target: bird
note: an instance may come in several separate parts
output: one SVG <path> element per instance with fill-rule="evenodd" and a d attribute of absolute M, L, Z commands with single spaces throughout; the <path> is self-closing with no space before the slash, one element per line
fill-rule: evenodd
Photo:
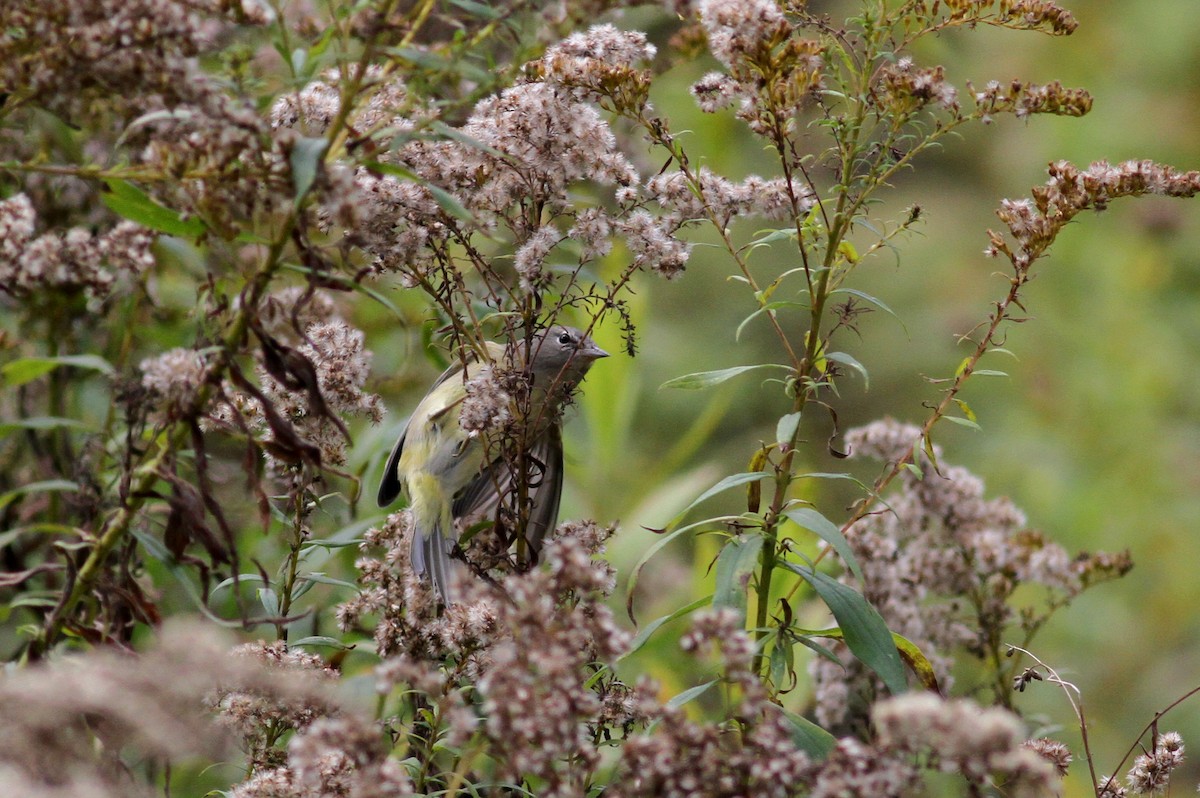
<path fill-rule="evenodd" d="M 517 536 L 518 546 L 527 546 L 529 562 L 535 562 L 545 535 L 556 527 L 562 487 L 562 408 L 594 362 L 608 356 L 585 332 L 557 323 L 507 347 L 494 341 L 486 342 L 486 362 L 473 352 L 443 371 L 414 410 L 389 455 L 376 497 L 380 507 L 390 506 L 403 491 L 408 496 L 413 526 L 410 557 L 414 573 L 430 582 L 444 606 L 455 601 L 449 556 L 458 541 L 457 520 L 495 515 L 502 501 L 514 502 L 513 493 L 524 492 L 528 514 L 524 532 Z M 529 389 L 510 402 L 510 412 L 518 422 L 515 446 L 497 446 L 485 436 L 464 430 L 459 420 L 462 406 L 468 395 L 467 383 L 493 364 L 522 375 Z M 523 461 L 524 475 L 515 461 Z"/>

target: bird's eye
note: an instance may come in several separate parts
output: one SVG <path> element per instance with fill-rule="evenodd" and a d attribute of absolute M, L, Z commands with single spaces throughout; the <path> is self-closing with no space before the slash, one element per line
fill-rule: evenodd
<path fill-rule="evenodd" d="M 566 332 L 561 332 L 557 339 L 557 340 L 560 345 L 567 345 L 572 343 L 572 338 L 570 334 Z"/>

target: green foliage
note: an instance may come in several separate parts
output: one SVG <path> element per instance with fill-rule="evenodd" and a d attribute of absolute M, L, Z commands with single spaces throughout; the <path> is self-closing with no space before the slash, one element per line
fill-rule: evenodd
<path fill-rule="evenodd" d="M 183 614 L 318 653 L 349 681 L 378 679 L 373 709 L 385 771 L 420 793 L 650 794 L 650 776 L 629 771 L 639 745 L 672 745 L 679 756 L 710 730 L 721 741 L 711 755 L 747 795 L 761 789 L 736 763 L 770 755 L 762 738 L 780 732 L 813 760 L 836 763 L 848 733 L 870 746 L 873 707 L 914 687 L 961 690 L 1016 710 L 1009 644 L 1026 647 L 1082 590 L 1127 572 L 1128 558 L 1095 554 L 1062 566 L 1063 586 L 1030 564 L 1060 551 L 1040 533 L 999 523 L 1008 559 L 989 572 L 952 513 L 921 504 L 968 566 L 949 619 L 969 629 L 956 649 L 904 629 L 870 534 L 946 486 L 975 479 L 945 462 L 942 445 L 1020 494 L 1035 521 L 1075 531 L 1073 545 L 1124 544 L 1135 526 L 1172 551 L 1195 502 L 1167 492 L 1194 454 L 1186 395 L 1196 282 L 1186 263 L 1195 225 L 1175 209 L 1116 218 L 1117 230 L 1141 224 L 1147 239 L 1077 232 L 1068 223 L 1121 197 L 1195 194 L 1200 178 L 1146 161 L 1078 168 L 1056 161 L 1030 200 L 1000 204 L 1000 232 L 981 233 L 997 196 L 1023 191 L 1060 152 L 1083 161 L 1157 144 L 1087 139 L 1059 125 L 1092 110 L 1085 91 L 1008 79 L 1015 63 L 1054 58 L 1047 43 L 1011 45 L 1013 31 L 1072 34 L 1075 19 L 1052 3 L 701 3 L 676 15 L 643 9 L 618 19 L 646 26 L 659 54 L 636 37 L 555 45 L 621 3 L 567 3 L 562 18 L 536 2 L 371 2 L 301 12 L 273 4 L 216 5 L 98 62 L 65 44 L 75 33 L 1 11 L 0 268 L 0 546 L 0 647 L 17 667 L 106 646 L 133 647 L 164 619 Z M 488 640 L 471 638 L 412 581 L 402 522 L 371 503 L 397 420 L 376 431 L 384 403 L 400 418 L 443 369 L 472 353 L 490 363 L 507 398 L 478 433 L 514 483 L 493 513 L 461 532 L 461 555 L 491 595 Z M 562 535 L 577 556 L 537 568 L 524 550 L 532 451 L 520 433 L 521 375 L 506 372 L 530 334 L 559 321 L 583 327 L 616 357 L 593 370 L 567 419 L 565 518 L 586 514 L 621 528 L 607 546 L 634 630 L 602 641 L 606 581 L 570 571 L 608 540 L 584 525 Z M 526 689 L 485 672 L 497 650 L 532 680 L 531 707 L 578 688 L 570 741 L 523 739 L 501 696 Z M 884 414 L 916 419 L 875 473 L 845 462 L 847 430 Z M 732 619 L 746 650 L 718 640 L 716 672 L 678 658 L 679 627 Z M 248 748 L 248 777 L 267 775 L 312 737 L 281 720 Z M 845 674 L 844 717 L 827 721 L 821 668 Z M 1158 30 L 1162 74 L 1191 46 L 1178 30 Z M 1153 633 L 1123 608 L 1096 603 L 1130 641 Z M 1003 278 L 990 283 L 961 256 L 986 245 Z M 553 614 L 511 598 L 532 584 L 551 592 Z M 1131 510 L 1125 461 L 1154 478 Z M 565 639 L 573 656 L 559 671 L 537 658 Z M 1052 246 L 1073 269 L 1054 269 L 1030 292 Z M 1089 25 L 1116 32 L 1095 4 L 1080 3 Z M 165 23 L 149 0 L 135 8 L 150 31 Z M 661 701 L 632 687 L 642 673 L 659 679 Z M 1172 618 L 1189 599 L 1183 594 L 1150 602 Z M 1022 358 L 1006 372 L 980 365 L 1015 350 Z M 909 607 L 918 616 L 942 599 L 932 588 Z M 988 778 L 963 768 L 964 790 L 979 792 Z M 1145 9 L 1123 12 L 1147 28 L 1162 20 Z M 103 34 L 102 3 L 81 16 Z M 1184 136 L 1159 161 L 1191 155 Z M 795 782 L 776 794 L 806 794 L 819 782 Z M 1152 572 L 1181 578 L 1182 556 Z M 139 776 L 179 789 L 149 765 Z M 522 771 L 529 751 L 551 752 Z"/>

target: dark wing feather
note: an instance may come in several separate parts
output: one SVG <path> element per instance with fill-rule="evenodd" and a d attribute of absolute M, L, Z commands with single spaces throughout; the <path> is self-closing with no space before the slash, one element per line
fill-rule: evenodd
<path fill-rule="evenodd" d="M 388 507 L 399 495 L 402 488 L 398 473 L 398 466 L 407 432 L 407 423 L 390 454 L 380 483 L 377 495 L 377 502 L 379 507 Z"/>
<path fill-rule="evenodd" d="M 563 479 L 563 451 L 561 426 L 556 423 L 538 441 L 532 454 L 540 464 L 543 472 L 533 491 L 530 516 L 526 534 L 533 562 L 537 562 L 545 537 L 556 528 L 562 493 Z"/>
<path fill-rule="evenodd" d="M 485 466 L 473 480 L 456 494 L 452 506 L 453 517 L 459 519 L 477 516 L 484 517 L 493 516 L 498 505 L 500 496 L 506 494 L 511 490 L 512 478 L 511 471 L 502 459 L 497 459 Z"/>
<path fill-rule="evenodd" d="M 563 468 L 563 452 L 560 425 L 552 424 L 548 430 L 534 442 L 527 455 L 530 461 L 529 483 L 531 484 L 530 513 L 526 534 L 533 560 L 536 561 L 543 539 L 556 525 L 562 490 Z M 492 518 L 502 497 L 512 491 L 513 479 L 511 470 L 505 460 L 497 459 L 481 470 L 478 476 L 456 495 L 452 509 L 455 518 Z"/>

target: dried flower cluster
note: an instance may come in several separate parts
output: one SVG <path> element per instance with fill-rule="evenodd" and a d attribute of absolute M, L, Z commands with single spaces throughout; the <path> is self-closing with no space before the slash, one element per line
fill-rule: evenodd
<path fill-rule="evenodd" d="M 577 796 L 601 761 L 588 726 L 597 722 L 604 708 L 599 696 L 584 686 L 589 663 L 611 663 L 628 648 L 629 637 L 600 600 L 614 588 L 614 576 L 608 564 L 594 559 L 612 531 L 584 524 L 564 526 L 544 547 L 545 568 L 507 578 L 502 585 L 512 601 L 497 605 L 499 624 L 506 634 L 489 651 L 491 661 L 479 680 L 487 735 L 502 764 L 501 775 L 516 780 L 529 773 L 545 781 L 545 796 Z"/>
<path fill-rule="evenodd" d="M 218 690 L 209 700 L 220 714 L 221 720 L 239 735 L 252 767 L 258 769 L 279 765 L 278 753 L 273 747 L 275 740 L 289 730 L 304 730 L 318 718 L 337 713 L 336 707 L 330 703 L 280 701 L 278 696 L 260 691 Z M 317 656 L 287 649 L 286 643 L 278 641 L 274 643 L 257 642 L 238 646 L 231 652 L 232 656 L 260 664 L 267 669 L 277 671 L 282 674 L 297 673 L 314 681 L 333 681 L 338 675 Z"/>
<path fill-rule="evenodd" d="M 341 798 L 388 798 L 412 793 L 412 785 L 399 761 L 389 756 L 378 726 L 352 716 L 318 719 L 301 733 L 292 738 L 287 751 L 287 764 L 280 767 L 260 770 L 232 791 L 233 798 L 325 798 L 332 795 Z"/>
<path fill-rule="evenodd" d="M 151 794 L 120 759 L 121 753 L 135 750 L 144 756 L 169 760 L 201 755 L 217 758 L 228 752 L 230 737 L 203 708 L 217 689 L 258 696 L 260 700 L 296 713 L 307 707 L 327 711 L 329 700 L 318 683 L 262 666 L 256 657 L 231 657 L 225 642 L 210 630 L 188 623 L 166 627 L 154 648 L 141 654 L 114 651 L 98 652 L 50 665 L 13 672 L 0 687 L 0 709 L 7 720 L 0 731 L 0 791 L 7 795 L 56 796 L 85 795 L 99 798 Z"/>
<path fill-rule="evenodd" d="M 1163 792 L 1168 788 L 1172 772 L 1182 763 L 1184 756 L 1184 746 L 1181 736 L 1175 732 L 1167 732 L 1158 735 L 1155 739 L 1152 751 L 1139 755 L 1136 759 L 1126 778 L 1130 791 L 1136 794 L 1147 794 Z"/>
<path fill-rule="evenodd" d="M 599 602 L 614 588 L 612 569 L 597 557 L 612 531 L 592 524 L 563 524 L 542 551 L 544 566 L 523 574 L 510 574 L 491 587 L 476 578 L 467 584 L 464 597 L 437 616 L 430 587 L 413 575 L 408 559 L 410 524 L 406 513 L 392 515 L 386 526 L 367 535 L 368 544 L 387 546 L 384 560 L 364 559 L 359 562 L 366 590 L 339 612 L 343 627 L 360 621 L 368 613 L 377 613 L 375 634 L 378 651 L 385 658 L 378 673 L 384 694 L 401 681 L 411 685 L 439 705 L 452 739 L 464 740 L 482 731 L 501 778 L 518 780 L 532 773 L 543 782 L 545 795 L 576 795 L 601 762 L 590 730 L 600 727 L 621 729 L 640 719 L 636 701 L 628 690 L 610 680 L 594 691 L 585 686 L 589 664 L 612 662 L 627 649 L 629 636 L 616 625 L 609 609 Z M 482 703 L 473 712 L 458 694 L 463 678 L 473 681 Z M 428 664 L 450 660 L 454 665 L 438 675 Z"/>
<path fill-rule="evenodd" d="M 946 81 L 943 67 L 923 68 L 915 66 L 911 58 L 905 57 L 884 67 L 877 73 L 885 107 L 899 116 L 906 115 L 932 102 L 957 114 L 959 109 L 957 89 Z"/>
<path fill-rule="evenodd" d="M 1059 232 L 1080 212 L 1087 209 L 1104 210 L 1110 201 L 1117 198 L 1147 194 L 1174 197 L 1193 197 L 1200 191 L 1200 171 L 1183 172 L 1146 160 L 1125 162 L 1115 166 L 1100 160 L 1083 170 L 1065 161 L 1054 162 L 1049 168 L 1050 179 L 1044 185 L 1035 188 L 1031 199 L 1004 200 L 997 212 L 1017 245 L 1013 250 L 999 233 L 988 231 L 992 243 L 985 252 L 990 256 L 1005 254 L 1018 269 L 1025 269 L 1051 245 Z"/>
<path fill-rule="evenodd" d="M 131 115 L 193 101 L 196 83 L 207 84 L 210 79 L 196 67 L 192 57 L 214 46 L 220 26 L 221 3 L 197 0 L 65 1 L 7 5 L 4 14 L 5 32 L 0 41 L 0 85 L 7 92 L 17 91 L 21 102 L 41 104 L 67 118 L 79 119 L 94 112 L 123 112 Z"/>
<path fill-rule="evenodd" d="M 49 232 L 36 236 L 37 215 L 28 197 L 23 192 L 0 202 L 0 290 L 23 298 L 40 291 L 86 291 L 91 297 L 102 298 L 109 295 L 120 273 L 137 276 L 154 265 L 151 248 L 154 238 L 150 232 L 131 222 L 121 222 L 103 234 L 97 235 L 82 228 L 73 228 L 64 234 Z"/>
<path fill-rule="evenodd" d="M 981 90 L 973 93 L 977 108 L 983 113 L 983 121 L 988 122 L 993 113 L 1012 113 L 1018 118 L 1026 118 L 1033 114 L 1043 113 L 1070 116 L 1083 116 L 1091 110 L 1092 98 L 1085 90 L 1064 88 L 1058 81 L 1042 85 L 1015 80 L 1007 84 L 992 80 Z"/>
<path fill-rule="evenodd" d="M 809 784 L 813 767 L 808 756 L 795 746 L 789 723 L 780 709 L 769 700 L 765 688 L 751 668 L 754 649 L 737 613 L 727 609 L 697 616 L 691 631 L 682 640 L 685 650 L 699 652 L 711 647 L 718 651 L 726 678 L 740 689 L 742 696 L 739 706 L 732 708 L 731 716 L 741 719 L 740 734 L 722 726 L 692 722 L 683 710 L 643 700 L 642 712 L 656 723 L 650 734 L 628 738 L 622 750 L 621 778 L 613 783 L 614 795 L 624 798 L 636 796 L 729 796 L 755 795 L 780 797 L 794 795 L 804 785 Z"/>
<path fill-rule="evenodd" d="M 663 57 L 645 34 L 602 21 L 615 0 L 456 2 L 263 3 L 258 0 L 50 0 L 0 3 L 0 300 L 19 316 L 0 330 L 4 419 L 0 478 L 5 604 L 29 664 L 0 682 L 0 794 L 105 798 L 171 790 L 176 761 L 195 755 L 228 761 L 239 742 L 248 768 L 229 793 L 237 798 L 375 798 L 413 794 L 677 796 L 896 796 L 919 793 L 928 770 L 957 774 L 973 794 L 1051 795 L 1072 757 L 1063 744 L 1029 739 L 1014 714 L 922 692 L 878 702 L 876 677 L 842 645 L 812 663 L 818 721 L 845 736 L 834 743 L 782 708 L 772 655 L 795 641 L 807 609 L 770 616 L 772 563 L 795 564 L 773 514 L 750 508 L 767 549 L 733 587 L 759 590 L 757 622 L 729 608 L 697 613 L 680 646 L 698 659 L 715 652 L 718 687 L 690 709 L 663 702 L 648 679 L 625 685 L 615 667 L 632 643 L 607 606 L 617 575 L 602 556 L 613 529 L 589 522 L 561 524 L 535 557 L 508 542 L 504 507 L 495 524 L 463 522 L 454 560 L 459 601 L 443 608 L 409 562 L 413 519 L 402 510 L 368 531 L 357 483 L 376 463 L 345 473 L 351 421 L 379 422 L 383 413 L 366 336 L 386 325 L 332 292 L 380 303 L 396 336 L 515 340 L 569 313 L 593 326 L 616 315 L 633 353 L 633 311 L 624 303 L 641 271 L 677 278 L 690 262 L 689 229 L 709 225 L 755 296 L 754 322 L 768 321 L 787 351 L 787 399 L 797 419 L 836 399 L 833 338 L 855 309 L 831 310 L 860 256 L 849 238 L 877 233 L 866 210 L 916 154 L 962 124 L 1001 113 L 1083 115 L 1092 105 L 1086 91 L 1018 80 L 959 91 L 941 65 L 919 65 L 904 53 L 919 37 L 977 24 L 1069 34 L 1075 18 L 1048 0 L 941 0 L 886 4 L 839 25 L 801 0 L 676 0 L 667 4 L 684 23 Z M 1086 586 L 1129 568 L 1121 555 L 1071 559 L 1004 500 L 987 500 L 981 481 L 933 454 L 902 474 L 886 510 L 852 524 L 847 534 L 863 572 L 862 591 L 888 623 L 927 653 L 944 689 L 959 651 L 996 660 L 1008 627 L 1029 633 Z M 1020 277 L 1078 211 L 1141 192 L 1192 197 L 1200 177 L 1148 162 L 1051 166 L 1051 181 L 999 210 L 1010 236 L 992 235 L 990 254 L 1010 257 Z M 736 116 L 778 161 L 776 173 L 732 179 L 713 170 L 648 99 L 655 73 L 705 43 L 716 67 L 690 87 L 701 111 Z M 525 377 L 500 362 L 470 372 L 458 417 L 463 429 L 501 448 L 520 440 Z M 161 645 L 141 655 L 120 653 L 176 605 L 176 582 L 206 611 L 279 638 L 233 649 L 198 630 L 163 629 Z M 1168 732 L 1133 762 L 1123 785 L 1102 784 L 1102 795 L 1163 791 L 1183 758 L 1182 739 Z M 848 436 L 855 452 L 894 462 L 912 451 L 918 430 L 882 422 Z M 789 446 L 764 447 L 780 496 L 797 496 L 799 420 Z M 348 645 L 328 661 L 298 649 L 324 640 L 332 609 L 311 599 L 350 590 L 335 615 Z M 374 721 L 332 698 L 330 687 L 360 677 L 374 684 Z M 769 246 L 795 246 L 787 272 L 771 276 L 750 254 Z M 359 590 L 336 574 L 339 546 L 359 544 Z M 1044 588 L 1045 607 L 1017 612 L 1013 596 L 1021 585 Z M 780 225 L 745 245 L 739 221 L 753 216 Z M 1011 679 L 994 678 L 995 702 L 1005 705 Z M 917 213 L 867 243 L 871 254 Z M 582 19 L 592 26 L 554 41 Z"/>
<path fill-rule="evenodd" d="M 891 629 L 917 644 L 930 661 L 943 689 L 952 684 L 951 667 L 961 649 L 980 659 L 994 655 L 1005 631 L 1019 619 L 1031 632 L 1039 622 L 1019 612 L 1011 600 L 1019 585 L 1039 585 L 1048 591 L 1050 609 L 1064 605 L 1086 585 L 1129 569 L 1127 558 L 1098 555 L 1076 559 L 1039 532 L 1027 528 L 1025 516 L 1007 499 L 985 499 L 983 482 L 963 468 L 942 463 L 939 469 L 928 463 L 919 475 L 907 470 L 898 491 L 888 498 L 888 510 L 867 517 L 846 532 L 863 574 L 862 592 L 880 612 Z M 873 675 L 854 659 L 841 665 L 815 658 L 810 667 L 816 685 L 817 718 L 826 727 L 843 729 L 860 727 L 862 700 L 869 701 L 877 688 Z M 854 454 L 893 463 L 911 452 L 921 433 L 917 428 L 886 420 L 847 433 L 847 442 Z"/>
<path fill-rule="evenodd" d="M 203 353 L 193 349 L 179 347 L 142 361 L 139 366 L 142 373 L 142 386 L 151 393 L 153 406 L 159 419 L 169 419 L 182 417 L 192 409 L 201 387 L 205 383 L 208 371 Z"/>
<path fill-rule="evenodd" d="M 1022 723 L 1017 716 L 999 707 L 982 708 L 966 700 L 945 700 L 931 693 L 913 693 L 879 702 L 871 712 L 876 734 L 875 745 L 882 750 L 914 754 L 931 753 L 937 767 L 946 771 L 959 773 L 971 783 L 981 785 L 994 778 L 1004 785 L 1006 794 L 1023 798 L 1038 798 L 1055 794 L 1059 779 L 1053 765 L 1043 757 L 1024 745 L 1025 738 Z"/>
<path fill-rule="evenodd" d="M 364 417 L 376 423 L 382 419 L 383 407 L 379 396 L 362 390 L 370 374 L 371 351 L 365 349 L 363 333 L 336 317 L 329 321 L 310 323 L 304 331 L 305 342 L 289 351 L 292 370 L 273 369 L 261 361 L 258 374 L 262 389 L 262 398 L 236 394 L 216 414 L 222 421 L 229 422 L 235 410 L 260 432 L 275 428 L 264 406 L 264 401 L 270 403 L 272 410 L 291 423 L 293 430 L 308 444 L 317 447 L 321 462 L 337 465 L 344 464 L 348 437 L 340 417 Z"/>
<path fill-rule="evenodd" d="M 576 33 L 549 48 L 537 65 L 542 79 L 573 89 L 580 100 L 609 101 L 624 109 L 645 110 L 650 74 L 638 68 L 653 59 L 657 49 L 647 42 L 645 34 L 637 31 L 622 31 L 609 24 L 593 26 L 585 32 Z"/>
<path fill-rule="evenodd" d="M 952 0 L 948 2 L 921 0 L 915 4 L 914 12 L 931 21 L 943 14 L 948 22 L 967 22 L 980 21 L 990 24 L 1025 30 L 1039 30 L 1055 35 L 1070 35 L 1079 25 L 1072 14 L 1051 0 Z"/>
<path fill-rule="evenodd" d="M 712 53 L 728 69 L 728 74 L 710 73 L 693 86 L 692 92 L 704 110 L 710 112 L 734 103 L 738 104 L 738 115 L 758 134 L 791 130 L 796 115 L 823 83 L 824 51 L 819 41 L 802 37 L 773 0 L 704 0 L 695 4 Z"/>

